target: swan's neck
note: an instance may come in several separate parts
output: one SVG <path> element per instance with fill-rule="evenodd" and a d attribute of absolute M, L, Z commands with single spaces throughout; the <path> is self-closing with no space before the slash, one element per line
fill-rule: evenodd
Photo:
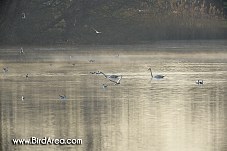
<path fill-rule="evenodd" d="M 151 75 L 152 79 L 153 77 L 153 75 L 151 70 L 150 69 Z"/>
<path fill-rule="evenodd" d="M 99 72 L 105 76 L 105 78 L 107 78 L 107 74 L 106 76 L 103 72 Z"/>

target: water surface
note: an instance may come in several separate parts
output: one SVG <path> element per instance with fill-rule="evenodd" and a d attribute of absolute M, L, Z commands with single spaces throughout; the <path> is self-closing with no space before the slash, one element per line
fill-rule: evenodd
<path fill-rule="evenodd" d="M 73 150 L 84 151 L 124 151 L 209 151 L 227 151 L 227 48 L 226 43 L 222 41 L 196 43 L 194 42 L 189 43 L 169 42 L 157 43 L 150 45 L 116 46 L 44 47 L 24 47 L 25 55 L 19 55 L 19 47 L 2 47 L 0 53 L 0 68 L 8 66 L 9 72 L 0 74 L 1 130 L 2 150 L 28 151 L 32 150 L 39 151 L 45 150 L 49 151 L 56 150 L 69 151 Z M 33 136 L 40 138 L 46 137 L 57 138 L 83 138 L 83 145 L 12 145 L 12 138 L 29 138 Z M 120 85 L 115 85 L 100 75 L 91 75 L 90 71 L 102 71 L 107 74 L 123 75 Z M 163 73 L 166 77 L 160 80 L 152 79 L 148 70 L 151 66 L 154 75 Z M 196 85 L 194 82 L 199 79 L 204 80 L 204 85 Z M 67 100 L 61 101 L 58 94 L 67 96 Z M 101 85 L 105 83 L 109 86 L 105 90 Z M 25 101 L 21 100 L 21 95 L 25 96 Z M 29 78 L 24 78 L 28 72 Z M 88 61 L 94 59 L 93 63 Z"/>

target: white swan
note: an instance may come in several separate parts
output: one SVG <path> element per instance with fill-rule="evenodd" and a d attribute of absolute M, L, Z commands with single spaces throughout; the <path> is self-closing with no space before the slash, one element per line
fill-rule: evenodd
<path fill-rule="evenodd" d="M 22 95 L 21 100 L 24 101 L 25 97 L 23 96 Z"/>
<path fill-rule="evenodd" d="M 164 75 L 157 75 L 153 76 L 151 68 L 147 69 L 150 70 L 151 74 L 151 76 L 152 78 L 161 79 L 165 77 Z"/>
<path fill-rule="evenodd" d="M 115 83 L 115 85 L 118 84 L 120 84 L 120 80 L 122 79 L 122 76 L 116 75 L 107 75 L 102 72 L 99 72 L 99 74 L 103 74 L 105 78 L 109 79 L 110 81 Z"/>

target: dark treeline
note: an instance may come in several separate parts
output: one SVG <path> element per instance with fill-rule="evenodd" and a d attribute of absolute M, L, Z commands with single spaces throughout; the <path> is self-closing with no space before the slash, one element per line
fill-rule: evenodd
<path fill-rule="evenodd" d="M 227 38 L 227 24 L 224 18 L 222 0 L 217 1 L 211 0 L 141 0 L 57 0 L 9 0 L 0 2 L 0 44 L 53 44 L 58 43 L 81 44 L 90 44 L 95 43 L 102 44 L 129 43 L 145 41 L 149 41 L 163 39 L 206 39 Z"/>

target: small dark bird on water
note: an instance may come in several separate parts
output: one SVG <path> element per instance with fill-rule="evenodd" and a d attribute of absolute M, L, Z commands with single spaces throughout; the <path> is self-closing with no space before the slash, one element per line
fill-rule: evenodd
<path fill-rule="evenodd" d="M 59 95 L 61 101 L 62 100 L 66 100 L 66 95 Z"/>
<path fill-rule="evenodd" d="M 203 85 L 203 80 L 200 80 L 196 81 L 196 84 L 199 85 Z"/>
<path fill-rule="evenodd" d="M 92 74 L 96 74 L 96 72 L 89 72 Z"/>
<path fill-rule="evenodd" d="M 108 87 L 108 85 L 104 84 L 103 83 L 103 87 L 104 89 Z"/>
<path fill-rule="evenodd" d="M 91 60 L 93 59 L 89 60 L 90 63 L 94 63 L 95 61 L 96 60 Z"/>
<path fill-rule="evenodd" d="M 26 78 L 30 77 L 28 75 L 28 74 L 26 74 Z"/>
<path fill-rule="evenodd" d="M 98 72 L 89 72 L 92 74 L 101 74 L 99 70 Z"/>

